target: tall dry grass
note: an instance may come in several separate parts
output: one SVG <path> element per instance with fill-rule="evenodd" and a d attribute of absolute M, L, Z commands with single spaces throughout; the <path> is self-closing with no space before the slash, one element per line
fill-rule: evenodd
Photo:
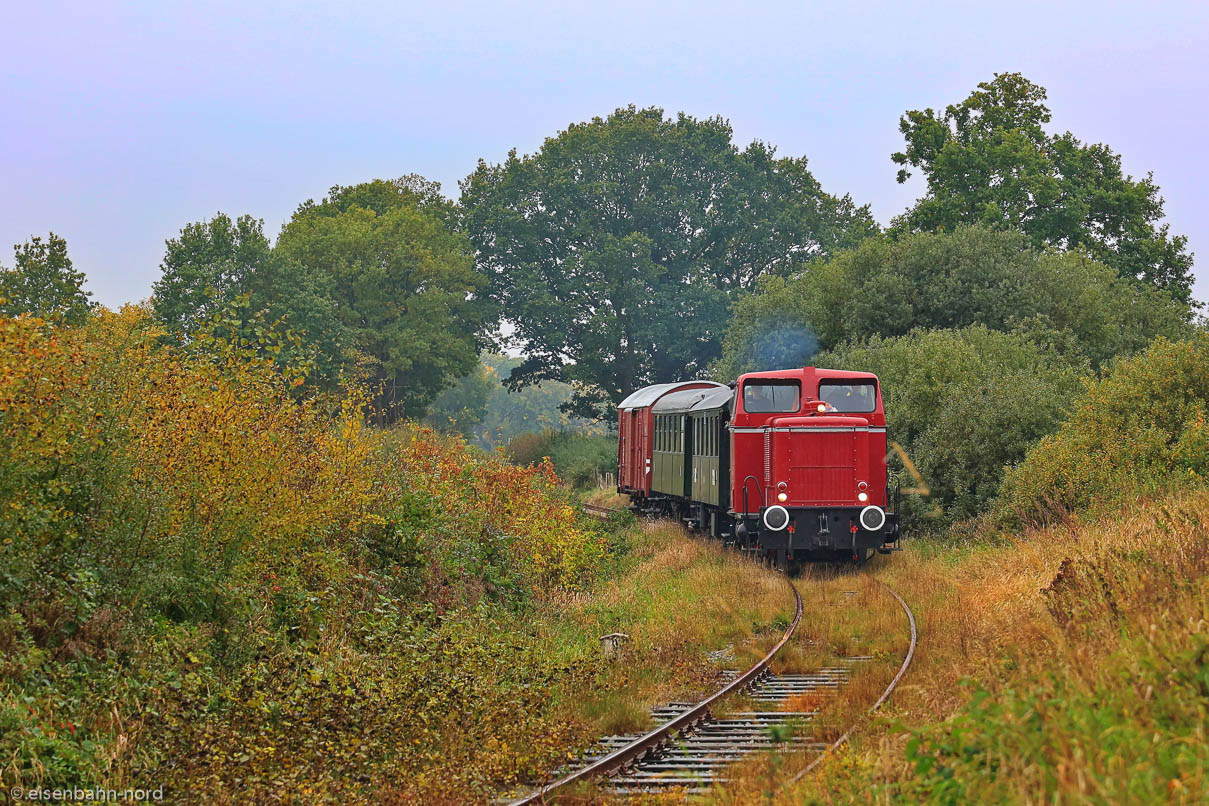
<path fill-rule="evenodd" d="M 774 784 L 752 772 L 743 800 L 719 795 L 719 802 L 747 802 L 756 797 L 782 803 L 997 802 L 1202 802 L 1206 795 L 1205 715 L 1209 708 L 1206 570 L 1209 566 L 1209 492 L 1201 491 L 1160 501 L 1112 519 L 1086 524 L 1072 522 L 1036 531 L 1003 545 L 947 549 L 939 544 L 915 545 L 873 571 L 911 603 L 920 627 L 920 643 L 913 667 L 882 716 L 867 723 L 849 747 L 795 787 L 784 783 L 806 760 L 785 759 Z M 867 634 L 887 627 L 886 615 L 870 608 Z M 849 691 L 851 703 L 875 696 L 875 684 L 864 692 Z"/>

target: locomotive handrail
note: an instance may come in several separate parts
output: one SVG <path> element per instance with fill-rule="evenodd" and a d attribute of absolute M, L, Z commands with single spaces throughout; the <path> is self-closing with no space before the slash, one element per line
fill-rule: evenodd
<path fill-rule="evenodd" d="M 751 683 L 765 671 L 773 657 L 789 642 L 801 621 L 803 610 L 802 600 L 797 588 L 786 575 L 785 579 L 793 593 L 795 601 L 795 617 L 778 643 L 756 664 L 712 695 L 670 721 L 606 756 L 526 796 L 511 802 L 510 806 L 522 806 L 535 803 L 545 803 L 546 796 L 571 784 L 601 775 L 607 775 L 636 761 L 668 740 L 672 735 L 692 726 L 709 716 L 711 706 L 730 694 L 741 690 Z"/>
<path fill-rule="evenodd" d="M 757 482 L 757 489 L 760 494 L 762 509 L 767 507 L 766 499 L 764 497 L 764 491 L 760 486 L 759 479 L 752 474 L 748 474 L 742 481 L 743 501 L 743 515 L 746 517 L 751 514 L 748 505 L 747 481 L 750 480 Z"/>

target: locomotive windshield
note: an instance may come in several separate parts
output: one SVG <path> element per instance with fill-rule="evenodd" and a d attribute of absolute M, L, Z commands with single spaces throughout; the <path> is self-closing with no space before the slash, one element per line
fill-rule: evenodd
<path fill-rule="evenodd" d="M 874 381 L 860 382 L 851 382 L 829 381 L 820 381 L 819 392 L 820 399 L 834 407 L 838 413 L 869 413 L 874 411 L 876 406 L 876 387 Z"/>
<path fill-rule="evenodd" d="M 800 387 L 798 383 L 767 383 L 749 382 L 744 385 L 743 401 L 744 410 L 750 413 L 796 413 L 799 409 L 799 397 Z"/>

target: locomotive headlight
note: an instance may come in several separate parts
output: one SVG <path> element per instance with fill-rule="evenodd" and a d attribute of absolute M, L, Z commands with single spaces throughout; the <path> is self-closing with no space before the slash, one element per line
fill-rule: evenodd
<path fill-rule="evenodd" d="M 859 520 L 862 527 L 867 530 L 876 532 L 882 529 L 886 521 L 886 516 L 884 511 L 879 506 L 871 505 L 866 507 L 859 513 Z"/>
<path fill-rule="evenodd" d="M 763 522 L 765 527 L 771 531 L 780 531 L 785 529 L 789 525 L 790 517 L 788 512 L 785 507 L 778 505 L 773 505 L 765 510 L 763 516 Z"/>
<path fill-rule="evenodd" d="M 785 492 L 780 492 L 777 496 L 777 500 L 782 503 L 786 502 L 788 497 Z"/>
<path fill-rule="evenodd" d="M 821 413 L 825 412 L 827 408 L 827 407 L 825 403 L 819 403 L 817 407 L 817 411 Z"/>
<path fill-rule="evenodd" d="M 867 501 L 868 497 L 867 493 L 863 492 L 859 492 L 857 497 L 859 502 L 863 503 Z"/>

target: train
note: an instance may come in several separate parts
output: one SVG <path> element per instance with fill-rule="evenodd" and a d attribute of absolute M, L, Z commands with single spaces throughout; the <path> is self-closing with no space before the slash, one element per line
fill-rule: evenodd
<path fill-rule="evenodd" d="M 889 490 L 887 429 L 880 382 L 873 373 L 807 367 L 795 369 L 746 373 L 730 384 L 699 380 L 650 385 L 633 392 L 618 405 L 618 493 L 629 495 L 631 509 L 644 514 L 676 517 L 691 528 L 756 554 L 781 567 L 810 560 L 867 562 L 876 552 L 886 554 L 901 548 L 898 495 Z"/>

